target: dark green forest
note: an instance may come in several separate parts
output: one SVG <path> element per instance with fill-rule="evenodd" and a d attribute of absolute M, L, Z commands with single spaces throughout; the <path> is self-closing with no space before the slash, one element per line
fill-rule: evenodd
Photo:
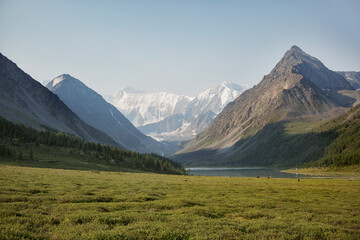
<path fill-rule="evenodd" d="M 40 155 L 61 160 L 62 155 L 75 161 L 77 159 L 85 161 L 94 165 L 98 164 L 103 165 L 110 165 L 122 168 L 133 169 L 143 171 L 172 174 L 186 174 L 184 167 L 180 164 L 168 158 L 152 153 L 143 154 L 128 150 L 92 142 L 85 141 L 76 136 L 65 133 L 46 130 L 38 131 L 26 126 L 19 124 L 15 124 L 5 119 L 0 117 L 0 160 L 16 163 L 20 163 L 39 162 Z"/>
<path fill-rule="evenodd" d="M 327 132 L 332 132 L 336 136 L 331 142 L 325 149 L 324 154 L 319 160 L 306 163 L 304 167 L 330 166 L 339 167 L 344 166 L 355 165 L 360 164 L 360 105 L 353 108 L 344 116 L 338 118 L 329 122 L 330 128 Z"/>

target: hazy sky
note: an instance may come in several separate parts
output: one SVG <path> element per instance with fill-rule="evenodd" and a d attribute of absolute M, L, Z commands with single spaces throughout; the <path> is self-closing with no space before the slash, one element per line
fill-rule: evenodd
<path fill-rule="evenodd" d="M 360 71 L 360 1 L 333 0 L 235 1 L 218 0 L 162 1 L 144 0 L 115 1 L 33 0 L 0 0 L 0 52 L 6 56 L 39 82 L 47 81 L 63 73 L 67 73 L 79 79 L 101 94 L 110 94 L 123 87 L 131 86 L 137 89 L 147 91 L 166 91 L 193 96 L 212 85 L 225 81 L 251 86 L 258 83 L 274 66 L 292 45 L 297 45 L 305 51 L 319 59 L 332 70 L 349 70 Z"/>

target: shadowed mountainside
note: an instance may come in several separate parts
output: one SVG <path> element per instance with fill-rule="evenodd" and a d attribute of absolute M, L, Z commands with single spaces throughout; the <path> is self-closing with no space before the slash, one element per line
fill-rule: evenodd
<path fill-rule="evenodd" d="M 79 80 L 67 74 L 63 74 L 55 78 L 47 84 L 47 88 L 60 97 L 63 102 L 84 121 L 90 125 L 106 133 L 121 145 L 130 150 L 141 152 L 152 152 L 169 155 L 169 150 L 167 145 L 159 142 L 145 135 L 135 128 L 128 119 L 126 119 L 120 111 L 112 105 L 104 100 L 103 97 L 88 87 Z"/>
<path fill-rule="evenodd" d="M 24 72 L 14 63 L 0 53 L 0 115 L 9 120 L 30 126 L 38 130 L 45 129 L 50 129 L 58 131 L 70 133 L 89 141 L 104 143 L 114 146 L 121 146 L 104 133 L 92 127 L 84 122 L 75 114 L 53 93 L 36 81 L 30 76 Z"/>

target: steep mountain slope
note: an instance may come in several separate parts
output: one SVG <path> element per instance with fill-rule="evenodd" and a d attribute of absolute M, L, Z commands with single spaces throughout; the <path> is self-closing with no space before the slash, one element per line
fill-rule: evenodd
<path fill-rule="evenodd" d="M 229 102 L 234 100 L 245 88 L 236 84 L 223 82 L 206 90 L 194 98 L 184 96 L 180 96 L 168 93 L 144 93 L 131 89 L 123 89 L 119 91 L 117 95 L 109 100 L 144 133 L 162 141 L 182 141 L 191 139 L 198 133 L 205 129 L 213 119 Z M 207 120 L 202 123 L 208 122 L 206 126 L 203 124 L 195 124 L 203 119 L 207 115 Z"/>
<path fill-rule="evenodd" d="M 188 153 L 184 155 L 176 155 L 174 159 L 187 166 L 270 166 L 274 167 L 317 166 L 340 166 L 360 164 L 360 127 L 359 123 L 360 115 L 360 105 L 357 105 L 346 114 L 336 119 L 332 120 L 310 123 L 312 122 L 278 122 L 269 124 L 259 131 L 253 136 L 241 140 L 230 148 L 225 150 L 205 149 Z"/>
<path fill-rule="evenodd" d="M 14 63 L 0 53 L 0 115 L 14 122 L 19 122 L 39 130 L 46 128 L 73 134 L 86 140 L 91 141 L 109 144 L 113 146 L 120 146 L 108 136 L 102 132 L 90 126 L 84 122 L 75 114 L 54 94 L 24 72 Z"/>
<path fill-rule="evenodd" d="M 356 89 L 360 89 L 360 72 L 350 71 L 339 71 L 338 73 L 342 75 L 348 81 L 352 87 Z"/>
<path fill-rule="evenodd" d="M 360 164 L 360 104 L 350 110 L 347 114 L 339 118 L 328 123 L 326 127 L 330 129 L 326 131 L 332 131 L 334 135 L 333 141 L 325 148 L 324 155 L 318 161 L 310 162 L 304 166 L 343 166 Z"/>
<path fill-rule="evenodd" d="M 286 121 L 316 121 L 329 119 L 344 114 L 357 100 L 340 94 L 339 90 L 353 91 L 353 87 L 339 74 L 329 70 L 318 60 L 305 53 L 298 46 L 293 46 L 284 56 L 271 72 L 257 85 L 241 94 L 234 102 L 228 104 L 205 131 L 197 135 L 195 139 L 189 142 L 176 158 L 180 161 L 196 157 L 202 156 L 212 163 L 221 157 L 233 160 L 232 165 L 237 163 L 246 164 L 241 160 L 241 154 L 249 154 L 249 148 L 245 149 L 244 141 L 251 144 L 253 152 L 256 156 L 256 149 L 267 146 L 258 143 L 266 144 L 274 131 L 267 131 L 272 125 L 276 128 L 282 124 L 276 124 Z M 218 153 L 222 156 L 214 156 Z M 193 160 L 191 164 L 196 164 Z"/>
<path fill-rule="evenodd" d="M 114 139 L 117 142 L 128 149 L 140 152 L 155 152 L 161 154 L 167 154 L 169 153 L 164 144 L 158 142 L 150 137 L 144 135 L 138 130 L 113 106 L 107 102 L 97 93 L 88 87 L 79 80 L 67 74 L 63 74 L 55 78 L 47 84 L 47 88 L 60 97 L 63 102 L 83 120 L 92 126 L 104 132 Z"/>

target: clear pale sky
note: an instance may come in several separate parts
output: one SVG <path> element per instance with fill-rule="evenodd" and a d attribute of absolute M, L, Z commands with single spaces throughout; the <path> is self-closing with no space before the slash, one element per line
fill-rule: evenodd
<path fill-rule="evenodd" d="M 258 83 L 274 66 L 292 45 L 296 45 L 320 60 L 330 69 L 360 71 L 360 0 L 338 0 L 231 1 L 221 0 L 159 1 L 143 0 L 116 1 L 32 0 L 0 0 L 0 52 L 16 63 L 26 72 L 40 82 L 47 81 L 63 73 L 67 73 L 79 79 L 101 94 L 112 94 L 119 88 L 131 86 L 142 91 L 166 91 L 193 96 L 213 85 L 225 81 L 251 86 Z"/>

